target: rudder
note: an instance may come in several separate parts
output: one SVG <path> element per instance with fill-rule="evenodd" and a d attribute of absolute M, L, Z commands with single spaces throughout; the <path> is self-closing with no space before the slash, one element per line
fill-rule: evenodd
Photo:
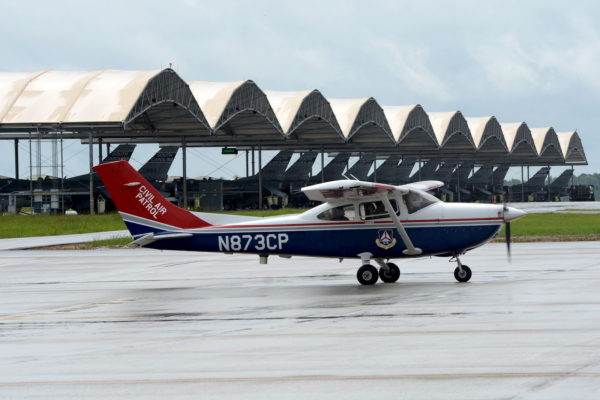
<path fill-rule="evenodd" d="M 126 161 L 117 161 L 98 165 L 93 168 L 99 175 L 119 212 L 125 213 L 133 216 L 183 229 L 190 229 L 206 227 L 209 223 L 199 218 L 190 212 L 176 206 L 163 197 L 153 186 Z"/>

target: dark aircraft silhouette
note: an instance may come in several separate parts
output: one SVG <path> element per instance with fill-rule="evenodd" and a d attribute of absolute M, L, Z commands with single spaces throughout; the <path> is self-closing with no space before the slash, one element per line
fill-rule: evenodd
<path fill-rule="evenodd" d="M 413 173 L 409 180 L 410 182 L 414 182 L 428 180 L 433 180 L 435 177 L 435 173 L 437 168 L 439 164 L 439 159 L 432 158 L 434 159 L 429 159 L 426 163 L 422 165 L 420 169 Z"/>
<path fill-rule="evenodd" d="M 569 195 L 570 182 L 573 176 L 573 169 L 567 169 L 561 173 L 561 175 L 552 181 L 552 182 L 548 187 L 549 196 L 549 200 L 556 200 L 561 197 L 568 197 Z"/>
<path fill-rule="evenodd" d="M 154 187 L 161 191 L 166 191 L 164 186 L 168 175 L 168 172 L 177 153 L 179 147 L 173 146 L 168 146 L 162 148 L 138 170 Z M 65 190 L 78 193 L 70 195 L 70 206 L 79 213 L 84 213 L 89 212 L 89 176 L 87 174 L 65 180 Z M 106 210 L 113 210 L 114 206 L 109 195 L 98 176 L 94 174 L 94 196 L 97 201 L 100 194 L 106 200 Z M 135 146 L 129 145 L 120 145 L 103 160 L 103 163 L 108 162 L 107 159 L 129 159 Z"/>
<path fill-rule="evenodd" d="M 331 181 L 336 180 L 345 179 L 342 174 L 348 163 L 350 157 L 350 153 L 338 153 L 319 173 L 310 178 L 310 182 L 314 184 L 318 183 Z"/>
<path fill-rule="evenodd" d="M 544 189 L 546 181 L 548 177 L 550 169 L 549 167 L 543 167 L 535 173 L 530 179 L 522 184 L 513 185 L 509 188 L 510 194 L 510 201 L 528 201 L 532 195 L 534 199 L 545 200 L 547 197 L 547 193 Z"/>
<path fill-rule="evenodd" d="M 392 182 L 396 179 L 396 176 L 398 172 L 398 164 L 400 160 L 401 156 L 397 154 L 389 156 L 382 164 L 378 166 L 376 170 L 369 176 L 368 180 L 373 182 L 377 181 L 377 182 L 393 184 Z"/>

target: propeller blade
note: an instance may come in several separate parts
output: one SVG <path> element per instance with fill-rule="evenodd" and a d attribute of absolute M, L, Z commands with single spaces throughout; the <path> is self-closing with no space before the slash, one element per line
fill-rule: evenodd
<path fill-rule="evenodd" d="M 505 235 L 507 248 L 507 252 L 509 263 L 511 262 L 511 247 L 510 249 L 511 239 L 510 222 L 507 222 L 505 225 Z"/>

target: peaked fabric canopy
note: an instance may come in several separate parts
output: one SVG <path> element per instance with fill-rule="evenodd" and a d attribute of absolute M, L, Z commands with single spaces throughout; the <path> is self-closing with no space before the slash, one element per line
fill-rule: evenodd
<path fill-rule="evenodd" d="M 264 148 L 345 151 L 354 152 L 363 151 L 423 158 L 443 158 L 455 160 L 474 160 L 522 165 L 587 164 L 582 142 L 576 131 L 556 133 L 552 127 L 530 129 L 525 122 L 500 123 L 492 116 L 465 118 L 460 111 L 426 113 L 421 105 L 382 106 L 372 97 L 353 99 L 329 99 L 317 90 L 289 91 L 264 91 L 251 80 L 228 82 L 184 82 L 173 69 L 141 71 L 120 71 L 110 70 L 75 72 L 61 71 L 13 72 L 0 73 L 0 139 L 15 139 L 58 132 L 72 138 L 87 139 L 91 131 L 94 140 L 99 139 L 115 142 L 153 142 L 177 144 L 185 137 L 189 146 L 260 145 Z"/>

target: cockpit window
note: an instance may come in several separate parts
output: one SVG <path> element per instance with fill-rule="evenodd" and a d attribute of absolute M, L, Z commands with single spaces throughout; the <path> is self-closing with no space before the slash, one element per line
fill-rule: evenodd
<path fill-rule="evenodd" d="M 360 204 L 360 213 L 361 219 L 366 220 L 370 220 L 384 218 L 389 218 L 389 215 L 382 201 L 373 201 L 371 202 L 365 202 Z M 398 208 L 396 200 L 390 198 L 390 202 L 396 214 L 398 214 Z"/>
<path fill-rule="evenodd" d="M 349 221 L 354 220 L 355 214 L 354 205 L 350 204 L 329 209 L 317 215 L 317 219 L 332 221 Z"/>
<path fill-rule="evenodd" d="M 433 196 L 427 193 L 410 190 L 408 194 L 403 197 L 409 214 L 414 213 L 440 200 Z"/>

